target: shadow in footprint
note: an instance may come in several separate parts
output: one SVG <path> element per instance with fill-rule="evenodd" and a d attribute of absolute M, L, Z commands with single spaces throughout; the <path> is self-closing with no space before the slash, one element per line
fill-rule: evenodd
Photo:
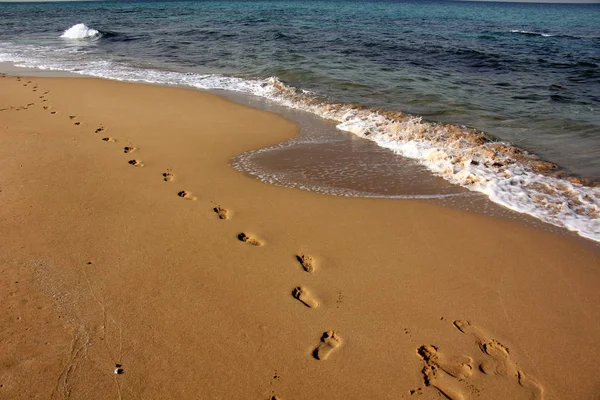
<path fill-rule="evenodd" d="M 143 165 L 140 160 L 132 159 L 133 160 L 129 160 L 128 163 L 129 164 L 133 166 L 139 167 L 143 166 Z"/>
<path fill-rule="evenodd" d="M 311 256 L 303 254 L 299 255 L 295 255 L 297 260 L 301 265 L 305 271 L 310 273 L 314 272 L 315 268 L 315 264 L 314 260 Z"/>
<path fill-rule="evenodd" d="M 229 218 L 229 214 L 228 210 L 219 206 L 217 206 L 213 208 L 213 211 L 218 215 L 219 219 L 227 220 Z"/>
<path fill-rule="evenodd" d="M 334 352 L 342 345 L 342 341 L 335 331 L 327 331 L 322 334 L 321 340 L 317 348 L 313 352 L 313 357 L 318 360 L 325 360 L 329 358 L 333 352 Z"/>
<path fill-rule="evenodd" d="M 189 200 L 193 200 L 197 199 L 188 192 L 184 190 L 183 190 L 179 192 L 178 191 L 177 195 L 182 198 Z"/>
<path fill-rule="evenodd" d="M 162 174 L 164 182 L 169 182 L 173 180 L 174 176 L 170 171 L 167 171 Z"/>
<path fill-rule="evenodd" d="M 243 242 L 248 243 L 254 246 L 262 246 L 263 244 L 263 242 L 255 238 L 251 237 L 246 234 L 242 232 L 243 233 L 238 234 L 237 239 Z"/>
<path fill-rule="evenodd" d="M 314 308 L 318 307 L 319 303 L 306 288 L 300 287 L 295 287 L 292 292 L 292 296 L 298 300 L 306 306 L 310 308 Z"/>

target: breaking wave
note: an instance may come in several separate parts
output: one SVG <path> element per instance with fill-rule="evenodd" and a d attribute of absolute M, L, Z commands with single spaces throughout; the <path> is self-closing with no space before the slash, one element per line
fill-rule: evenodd
<path fill-rule="evenodd" d="M 590 39 L 594 40 L 600 38 L 600 36 L 592 35 L 587 35 L 581 36 L 569 34 L 560 33 L 558 34 L 554 34 L 541 32 L 522 30 L 513 29 L 508 32 L 513 33 L 524 35 L 544 37 L 553 37 L 573 39 Z"/>
<path fill-rule="evenodd" d="M 527 35 L 538 36 L 549 37 L 556 36 L 556 35 L 544 33 L 534 32 L 530 31 L 518 30 L 510 30 L 511 33 L 517 33 Z"/>
<path fill-rule="evenodd" d="M 83 23 L 79 23 L 66 30 L 60 37 L 67 39 L 97 39 L 101 37 L 102 33 L 96 29 L 90 28 Z"/>

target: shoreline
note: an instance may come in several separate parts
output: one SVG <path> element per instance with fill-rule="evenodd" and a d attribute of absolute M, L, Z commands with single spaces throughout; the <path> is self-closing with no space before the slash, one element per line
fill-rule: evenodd
<path fill-rule="evenodd" d="M 549 223 L 527 213 L 517 211 L 491 200 L 487 195 L 469 190 L 457 184 L 448 182 L 410 159 L 404 157 L 365 138 L 337 129 L 334 122 L 311 113 L 275 103 L 268 99 L 239 92 L 213 89 L 209 90 L 182 85 L 124 81 L 129 83 L 189 90 L 213 94 L 241 105 L 277 114 L 299 126 L 299 132 L 297 136 L 264 148 L 243 152 L 232 159 L 232 166 L 242 173 L 270 184 L 310 191 L 327 195 L 369 198 L 414 199 L 428 201 L 461 210 L 520 222 L 536 228 L 572 237 L 580 238 L 595 245 L 600 242 L 565 227 Z M 359 183 L 370 185 L 374 182 L 381 182 L 380 186 L 361 193 L 360 186 L 344 183 L 342 190 L 331 184 L 330 180 L 339 178 L 330 176 L 328 169 L 333 168 L 345 169 L 351 161 L 342 161 L 342 165 L 330 163 L 324 170 L 318 171 L 326 181 L 304 180 L 305 172 L 281 180 L 280 175 L 287 175 L 293 169 L 299 168 L 290 161 L 283 162 L 283 167 L 277 160 L 294 158 L 294 148 L 302 144 L 304 140 L 317 144 L 309 148 L 314 152 L 320 152 L 320 147 L 324 144 L 333 144 L 337 152 L 368 152 L 370 160 L 384 168 L 397 163 L 396 167 L 386 172 L 380 170 L 362 176 L 358 174 Z M 11 62 L 0 63 L 0 72 L 16 77 L 20 72 L 23 77 L 31 72 L 33 77 L 101 79 L 111 81 L 115 80 L 56 70 L 43 70 L 27 67 L 17 67 Z M 388 192 L 389 184 L 400 189 L 398 193 Z M 279 155 L 281 150 L 286 151 L 289 144 L 292 151 Z M 272 164 L 274 159 L 276 168 L 270 169 L 268 164 Z M 265 150 L 269 150 L 266 157 L 262 154 Z M 259 162 L 254 161 L 257 155 Z"/>
<path fill-rule="evenodd" d="M 597 213 L 597 205 L 593 200 L 598 189 L 592 186 L 579 185 L 580 181 L 547 171 L 539 173 L 518 167 L 513 171 L 513 165 L 531 162 L 541 168 L 553 168 L 554 164 L 539 160 L 525 151 L 501 142 L 492 142 L 455 154 L 453 149 L 448 153 L 439 149 L 426 150 L 426 159 L 435 159 L 440 164 L 424 166 L 420 156 L 415 160 L 386 141 L 386 134 L 373 134 L 355 131 L 356 118 L 351 116 L 348 121 L 338 125 L 335 118 L 308 111 L 286 103 L 280 104 L 274 98 L 221 89 L 202 89 L 193 85 L 140 82 L 135 83 L 181 88 L 216 94 L 240 104 L 279 114 L 301 126 L 300 136 L 290 141 L 251 153 L 246 152 L 235 159 L 233 164 L 236 169 L 269 183 L 295 188 L 301 188 L 327 194 L 364 197 L 413 198 L 430 198 L 435 202 L 460 209 L 506 218 L 520 220 L 539 228 L 557 232 L 563 229 L 599 244 L 594 218 Z M 363 150 L 368 153 L 367 158 L 375 164 L 354 169 L 361 158 L 338 161 L 326 155 L 330 162 L 318 171 L 309 171 L 311 164 L 305 164 L 296 174 L 290 172 L 299 168 L 289 162 L 281 168 L 281 160 L 301 156 L 301 140 L 304 136 L 309 141 L 323 141 L 332 145 L 336 152 L 360 154 Z M 442 124 L 421 122 L 417 124 L 451 130 L 440 135 L 456 145 L 463 141 L 472 142 L 481 139 L 475 131 L 469 129 L 462 133 Z M 477 154 L 494 154 L 494 165 L 500 165 L 499 170 L 489 175 L 490 161 L 479 160 Z M 60 71 L 36 71 L 42 75 L 62 77 L 76 76 L 80 78 L 88 76 Z M 336 174 L 338 169 L 342 170 L 354 167 L 350 175 L 355 182 L 344 182 L 347 178 Z M 32 70 L 27 67 L 12 66 L 12 72 Z M 309 153 L 320 152 L 324 144 L 311 147 Z M 464 193 L 466 200 L 446 198 Z M 413 124 L 414 117 L 399 124 Z M 368 125 L 372 123 L 369 116 L 364 122 Z M 283 148 L 295 141 L 291 149 Z M 304 177 L 313 173 L 313 180 Z M 341 181 L 341 188 L 332 182 Z M 355 148 L 358 141 L 362 148 Z M 0 64 L 0 70 L 7 67 Z M 277 155 L 289 151 L 282 156 Z M 417 138 L 415 144 L 419 147 Z"/>
<path fill-rule="evenodd" d="M 600 248 L 590 241 L 535 229 L 521 223 L 457 210 L 423 201 L 336 197 L 266 184 L 228 167 L 232 156 L 295 137 L 299 127 L 277 115 L 236 104 L 215 95 L 183 89 L 93 79 L 17 78 L 0 78 L 0 108 L 14 107 L 0 112 L 2 148 L 0 232 L 6 240 L 0 266 L 7 279 L 0 292 L 7 303 L 2 336 L 2 393 L 9 397 L 45 396 L 159 398 L 377 398 L 410 398 L 413 392 L 434 399 L 440 392 L 455 398 L 470 398 L 480 393 L 488 399 L 523 398 L 588 398 L 596 392 L 596 384 L 578 371 L 594 368 L 600 327 L 593 318 L 600 310 L 598 293 Z M 314 270 L 298 263 L 296 256 L 312 255 Z M 227 219 L 220 219 L 213 208 L 228 209 Z M 242 232 L 252 240 L 237 240 Z"/>

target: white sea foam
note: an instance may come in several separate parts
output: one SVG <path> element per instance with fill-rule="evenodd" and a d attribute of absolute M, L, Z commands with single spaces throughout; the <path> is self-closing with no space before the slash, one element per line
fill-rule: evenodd
<path fill-rule="evenodd" d="M 66 30 L 60 37 L 68 39 L 94 39 L 100 37 L 101 33 L 97 30 L 89 27 L 82 23 L 79 23 Z"/>
<path fill-rule="evenodd" d="M 481 135 L 462 127 L 427 122 L 418 117 L 407 115 L 390 115 L 372 110 L 355 108 L 349 105 L 324 103 L 312 98 L 310 94 L 285 85 L 276 78 L 258 80 L 212 75 L 206 75 L 142 69 L 108 61 L 88 61 L 83 65 L 79 59 L 75 60 L 51 58 L 54 54 L 38 47 L 10 46 L 0 43 L 0 61 L 13 61 L 22 66 L 67 71 L 110 79 L 187 86 L 204 89 L 220 89 L 248 93 L 266 98 L 288 107 L 303 110 L 338 122 L 338 129 L 366 138 L 405 157 L 416 160 L 432 172 L 450 182 L 487 195 L 491 200 L 516 211 L 528 214 L 548 223 L 566 228 L 592 240 L 600 241 L 600 188 L 587 186 L 539 171 L 551 167 L 550 163 L 543 163 L 534 156 L 507 144 L 485 140 Z"/>
<path fill-rule="evenodd" d="M 556 35 L 554 35 L 545 33 L 534 32 L 532 31 L 518 30 L 510 30 L 511 33 L 517 33 L 531 35 L 547 37 L 551 37 Z"/>

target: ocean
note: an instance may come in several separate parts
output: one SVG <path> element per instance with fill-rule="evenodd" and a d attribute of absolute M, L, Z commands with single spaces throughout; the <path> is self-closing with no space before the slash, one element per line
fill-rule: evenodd
<path fill-rule="evenodd" d="M 444 189 L 423 197 L 450 196 L 466 192 L 482 194 L 498 204 L 600 242 L 600 11 L 600 4 L 503 3 L 420 0 L 378 1 L 341 0 L 337 1 L 220 1 L 143 1 L 27 3 L 0 3 L 0 62 L 11 62 L 17 65 L 127 81 L 137 81 L 239 93 L 273 105 L 305 113 L 334 125 L 312 135 L 321 157 L 327 159 L 328 146 L 342 135 L 366 139 L 394 163 L 394 170 L 385 167 L 390 163 L 372 163 L 369 150 L 337 162 L 339 183 L 328 193 L 339 195 L 397 197 L 395 188 L 403 187 L 406 198 L 416 186 L 413 175 L 400 173 L 415 166 L 460 191 Z M 269 182 L 312 190 L 311 179 L 315 182 L 324 174 L 301 172 L 277 178 L 248 165 L 247 158 L 232 165 Z M 355 175 L 359 165 L 374 187 L 357 190 L 346 177 Z M 311 165 L 311 152 L 301 155 L 308 171 Z M 315 184 L 323 192 L 328 192 L 327 185 Z"/>

